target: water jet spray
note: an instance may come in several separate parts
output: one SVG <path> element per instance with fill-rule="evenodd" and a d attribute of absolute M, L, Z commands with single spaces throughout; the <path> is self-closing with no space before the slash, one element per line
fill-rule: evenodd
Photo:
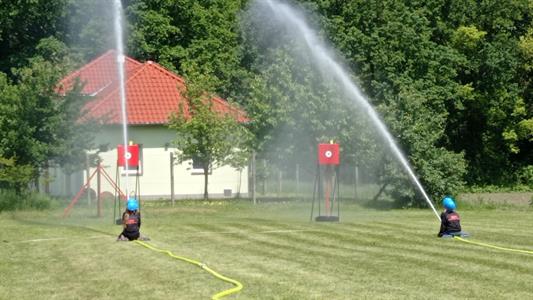
<path fill-rule="evenodd" d="M 259 1 L 255 0 L 257 5 L 267 6 L 265 8 L 279 20 L 290 30 L 294 30 L 298 35 L 302 37 L 312 56 L 319 65 L 322 71 L 327 72 L 336 81 L 342 84 L 344 91 L 350 98 L 367 111 L 372 122 L 376 127 L 384 139 L 389 143 L 390 147 L 394 154 L 399 160 L 402 166 L 407 172 L 410 178 L 424 197 L 425 200 L 431 208 L 440 222 L 440 216 L 400 149 L 373 107 L 351 79 L 347 71 L 345 71 L 341 65 L 333 59 L 333 56 L 323 42 L 318 39 L 317 35 L 307 24 L 304 17 L 298 11 L 287 4 L 274 0 Z"/>
<path fill-rule="evenodd" d="M 120 0 L 114 0 L 113 4 L 114 10 L 114 24 L 116 47 L 117 51 L 116 54 L 118 78 L 119 78 L 121 109 L 121 118 L 123 130 L 123 146 L 127 147 L 128 143 L 127 122 L 126 90 L 125 89 L 125 76 L 124 67 L 125 59 L 123 47 L 122 17 L 122 5 Z M 129 183 L 128 172 L 129 168 L 128 163 L 128 159 L 125 159 L 125 163 L 124 167 L 125 173 L 125 194 L 129 196 Z M 127 155 L 128 151 L 124 154 Z"/>

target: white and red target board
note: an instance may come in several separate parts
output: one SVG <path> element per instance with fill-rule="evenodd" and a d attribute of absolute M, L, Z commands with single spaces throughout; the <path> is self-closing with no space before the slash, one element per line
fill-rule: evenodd
<path fill-rule="evenodd" d="M 318 144 L 318 164 L 321 165 L 339 165 L 340 163 L 340 157 L 339 144 L 335 144 L 331 143 L 329 144 Z"/>
<path fill-rule="evenodd" d="M 130 167 L 137 167 L 139 164 L 139 146 L 138 144 L 128 145 L 127 147 L 127 151 L 125 151 L 125 149 L 124 145 L 120 144 L 117 147 L 117 162 L 118 166 L 123 167 L 127 166 Z"/>

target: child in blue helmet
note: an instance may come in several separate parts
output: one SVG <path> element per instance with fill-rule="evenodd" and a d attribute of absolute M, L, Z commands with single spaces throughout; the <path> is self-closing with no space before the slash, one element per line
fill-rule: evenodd
<path fill-rule="evenodd" d="M 460 222 L 460 218 L 459 214 L 455 211 L 456 207 L 455 202 L 451 196 L 445 196 L 442 201 L 445 211 L 441 213 L 440 219 L 441 217 L 441 223 L 440 230 L 438 234 L 439 238 L 440 237 L 466 236 L 466 234 L 462 232 Z"/>
<path fill-rule="evenodd" d="M 129 198 L 127 202 L 126 209 L 122 216 L 122 220 L 123 230 L 117 239 L 118 240 L 136 240 L 140 238 L 145 241 L 146 237 L 141 237 L 140 231 L 141 223 L 141 215 L 139 211 L 139 204 L 135 198 Z"/>

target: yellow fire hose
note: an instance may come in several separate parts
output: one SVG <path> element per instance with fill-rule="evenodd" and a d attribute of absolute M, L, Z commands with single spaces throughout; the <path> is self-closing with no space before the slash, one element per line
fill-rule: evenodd
<path fill-rule="evenodd" d="M 241 283 L 236 280 L 226 277 L 218 273 L 210 268 L 206 265 L 202 263 L 188 258 L 175 255 L 170 251 L 157 248 L 147 243 L 137 240 L 135 240 L 136 243 L 154 251 L 162 253 L 166 253 L 168 255 L 172 257 L 195 265 L 205 270 L 210 273 L 217 278 L 235 285 L 233 288 L 225 290 L 214 295 L 212 297 L 213 300 L 216 300 L 226 296 L 240 291 L 244 287 Z"/>
<path fill-rule="evenodd" d="M 493 245 L 484 243 L 471 241 L 460 237 L 455 236 L 454 239 L 467 243 L 485 247 L 491 248 L 499 250 L 514 252 L 528 254 L 533 254 L 533 251 L 523 250 L 519 249 L 507 248 Z"/>

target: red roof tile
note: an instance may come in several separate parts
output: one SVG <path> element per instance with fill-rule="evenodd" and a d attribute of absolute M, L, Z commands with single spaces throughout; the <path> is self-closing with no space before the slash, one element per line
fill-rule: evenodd
<path fill-rule="evenodd" d="M 151 61 L 141 63 L 126 56 L 125 65 L 126 104 L 128 124 L 167 124 L 169 116 L 174 112 L 179 113 L 179 104 L 183 105 L 184 110 L 188 117 L 188 104 L 179 91 L 184 87 L 184 80 L 156 63 Z M 100 120 L 107 124 L 122 124 L 120 92 L 118 81 L 118 73 L 116 63 L 116 54 L 115 50 L 111 50 L 70 74 L 60 81 L 58 91 L 63 93 L 71 88 L 77 78 L 85 84 L 82 93 L 93 96 L 94 100 L 89 101 L 85 106 L 86 114 L 83 120 Z M 244 112 L 220 98 L 212 98 L 214 110 L 223 114 L 233 115 L 238 121 L 243 122 L 248 120 Z"/>

